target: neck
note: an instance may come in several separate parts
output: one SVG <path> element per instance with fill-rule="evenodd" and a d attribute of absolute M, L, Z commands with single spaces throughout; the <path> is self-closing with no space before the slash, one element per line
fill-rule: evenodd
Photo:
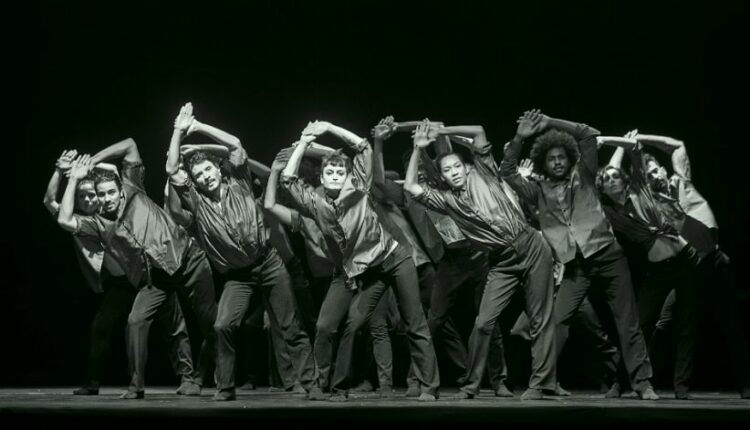
<path fill-rule="evenodd" d="M 337 189 L 331 189 L 325 188 L 325 193 L 329 198 L 336 199 L 339 195 L 341 190 Z"/>

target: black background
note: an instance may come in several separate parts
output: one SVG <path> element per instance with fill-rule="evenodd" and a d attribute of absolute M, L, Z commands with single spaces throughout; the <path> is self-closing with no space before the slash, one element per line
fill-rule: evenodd
<path fill-rule="evenodd" d="M 309 119 L 326 119 L 365 136 L 380 117 L 391 113 L 399 120 L 429 118 L 451 124 L 482 124 L 491 140 L 500 144 L 513 135 L 516 117 L 525 109 L 539 107 L 549 115 L 587 123 L 607 134 L 619 135 L 637 126 L 641 132 L 674 136 L 686 141 L 697 187 L 711 203 L 721 227 L 722 247 L 733 257 L 741 290 L 747 283 L 746 269 L 750 264 L 747 242 L 747 66 L 747 10 L 742 1 L 682 2 L 526 2 L 505 7 L 498 2 L 351 2 L 233 1 L 209 3 L 136 1 L 91 3 L 51 1 L 32 3 L 23 12 L 6 14 L 7 90 L 20 97 L 7 124 L 9 157 L 3 160 L 7 188 L 3 257 L 5 285 L 0 289 L 3 341 L 0 386 L 76 384 L 82 380 L 89 324 L 95 308 L 78 271 L 69 237 L 50 218 L 40 203 L 56 158 L 66 147 L 92 153 L 108 144 L 130 136 L 136 140 L 147 167 L 147 190 L 160 203 L 165 176 L 163 169 L 172 122 L 182 103 L 192 100 L 197 118 L 238 135 L 252 157 L 269 164 L 277 150 L 293 141 Z M 697 378 L 703 386 L 728 385 L 727 357 L 709 322 L 703 334 L 707 341 Z M 399 168 L 401 153 L 409 148 L 409 138 L 400 136 L 387 143 L 386 167 Z M 119 345 L 114 360 L 119 369 L 105 383 L 125 384 L 124 347 Z M 150 368 L 170 370 L 157 346 Z M 148 383 L 173 381 L 152 369 Z"/>

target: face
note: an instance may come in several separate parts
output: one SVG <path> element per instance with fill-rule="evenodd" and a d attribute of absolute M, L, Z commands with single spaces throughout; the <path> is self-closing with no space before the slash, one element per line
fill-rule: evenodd
<path fill-rule="evenodd" d="M 88 180 L 79 183 L 76 192 L 75 206 L 77 210 L 86 215 L 91 215 L 97 212 L 99 208 L 99 202 L 93 181 Z"/>
<path fill-rule="evenodd" d="M 194 181 L 199 190 L 205 194 L 212 194 L 220 187 L 222 176 L 220 168 L 211 161 L 205 160 L 196 164 L 191 167 L 191 174 Z"/>
<path fill-rule="evenodd" d="M 657 163 L 652 161 L 648 161 L 646 168 L 646 173 L 649 185 L 653 190 L 659 192 L 663 192 L 667 190 L 668 186 L 668 182 L 667 173 L 665 169 Z"/>
<path fill-rule="evenodd" d="M 569 160 L 567 154 L 564 149 L 560 147 L 549 149 L 547 152 L 544 165 L 546 174 L 552 179 L 562 179 L 567 175 L 569 167 Z"/>
<path fill-rule="evenodd" d="M 101 182 L 96 185 L 96 195 L 104 213 L 105 214 L 111 214 L 116 213 L 122 200 L 122 193 L 119 189 L 115 181 L 109 181 L 105 182 Z"/>
<path fill-rule="evenodd" d="M 606 170 L 602 177 L 603 181 L 602 186 L 602 190 L 604 194 L 613 199 L 620 195 L 624 190 L 624 182 L 622 177 L 619 171 L 611 168 Z"/>
<path fill-rule="evenodd" d="M 461 189 L 465 186 L 467 170 L 465 165 L 458 156 L 452 154 L 446 156 L 440 160 L 440 173 L 444 180 L 454 189 Z"/>
<path fill-rule="evenodd" d="M 333 191 L 340 191 L 348 175 L 347 169 L 343 166 L 338 166 L 327 164 L 322 168 L 321 175 L 321 183 L 326 190 Z"/>

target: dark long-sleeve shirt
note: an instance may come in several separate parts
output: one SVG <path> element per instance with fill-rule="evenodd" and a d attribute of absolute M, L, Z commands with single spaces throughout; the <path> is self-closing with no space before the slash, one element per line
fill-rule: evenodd
<path fill-rule="evenodd" d="M 263 212 L 253 195 L 253 181 L 246 152 L 241 147 L 231 152 L 229 160 L 230 173 L 222 179 L 224 190 L 218 202 L 198 191 L 187 175 L 183 183 L 172 183 L 179 194 L 184 207 L 193 214 L 197 235 L 208 257 L 219 272 L 224 273 L 231 269 L 240 269 L 253 265 L 266 249 L 268 237 L 264 223 Z"/>
<path fill-rule="evenodd" d="M 335 264 L 341 267 L 349 278 L 353 278 L 367 270 L 371 266 L 379 264 L 396 248 L 397 242 L 381 225 L 369 195 L 372 179 L 371 164 L 372 150 L 368 141 L 364 139 L 352 147 L 357 152 L 352 161 L 352 170 L 336 198 L 318 194 L 311 190 L 295 176 L 282 176 L 282 185 L 288 190 L 297 209 L 301 215 L 314 219 L 325 239 L 327 248 Z"/>
<path fill-rule="evenodd" d="M 78 216 L 76 235 L 95 238 L 103 244 L 106 251 L 120 264 L 129 280 L 136 287 L 140 286 L 144 280 L 150 284 L 150 268 L 155 267 L 173 275 L 180 267 L 185 253 L 191 242 L 187 232 L 170 218 L 167 213 L 147 196 L 143 188 L 145 169 L 141 163 L 124 163 L 121 170 L 122 184 L 125 199 L 120 203 L 117 219 L 111 220 L 101 215 L 87 216 Z"/>
<path fill-rule="evenodd" d="M 570 177 L 562 181 L 541 180 L 527 181 L 518 172 L 518 163 L 523 143 L 513 141 L 506 147 L 505 155 L 500 167 L 501 173 L 518 195 L 538 210 L 540 227 L 547 241 L 554 250 L 562 263 L 566 263 L 574 259 L 579 249 L 585 259 L 616 241 L 615 236 L 601 206 L 595 184 L 595 176 L 598 166 L 596 139 L 598 131 L 584 124 L 578 124 L 573 134 L 579 145 L 581 155 L 572 167 Z"/>
<path fill-rule="evenodd" d="M 467 173 L 466 181 L 463 189 L 447 191 L 434 189 L 426 184 L 422 184 L 423 192 L 414 198 L 430 208 L 449 215 L 467 238 L 482 250 L 489 251 L 503 248 L 509 245 L 516 236 L 528 227 L 523 214 L 512 197 L 506 191 L 500 179 L 481 168 L 470 168 Z"/>

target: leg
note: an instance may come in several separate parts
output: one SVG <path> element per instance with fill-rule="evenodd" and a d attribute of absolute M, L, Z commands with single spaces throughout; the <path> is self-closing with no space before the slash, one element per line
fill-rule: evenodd
<path fill-rule="evenodd" d="M 217 316 L 217 306 L 213 276 L 205 253 L 193 244 L 183 264 L 182 276 L 180 280 L 182 288 L 178 290 L 182 294 L 186 294 L 192 311 L 196 316 L 203 340 L 200 351 L 195 380 L 197 384 L 202 385 L 205 378 L 209 377 L 209 371 L 215 364 L 217 352 L 216 345 L 216 335 L 214 326 Z"/>
<path fill-rule="evenodd" d="M 322 304 L 316 326 L 316 334 L 314 348 L 315 358 L 320 387 L 325 390 L 330 387 L 331 365 L 334 354 L 334 345 L 339 325 L 346 315 L 352 301 L 354 293 L 345 288 L 344 281 L 340 276 L 332 279 L 330 287 Z"/>
<path fill-rule="evenodd" d="M 519 277 L 514 267 L 507 262 L 514 258 L 515 251 L 509 249 L 506 256 L 502 257 L 507 261 L 499 261 L 490 268 L 486 284 L 479 307 L 479 311 L 469 341 L 469 348 L 467 364 L 467 371 L 461 391 L 472 397 L 477 396 L 486 365 L 490 344 L 490 339 L 498 317 L 510 301 L 519 283 Z"/>
<path fill-rule="evenodd" d="M 437 360 L 425 315 L 420 302 L 416 270 L 410 257 L 400 245 L 382 264 L 383 271 L 393 284 L 397 305 L 408 336 L 411 358 L 414 365 L 415 376 L 421 385 L 422 394 L 432 398 L 436 397 L 439 384 L 439 376 L 437 368 Z"/>
<path fill-rule="evenodd" d="M 552 256 L 550 248 L 541 236 L 536 233 L 530 233 L 515 240 L 523 259 L 523 264 L 526 268 L 523 286 L 526 305 L 526 312 L 529 317 L 530 325 L 532 368 L 529 384 L 529 389 L 539 389 L 556 390 L 556 367 L 557 357 L 555 353 L 554 290 L 552 271 Z"/>
<path fill-rule="evenodd" d="M 112 277 L 103 280 L 104 296 L 92 323 L 86 386 L 74 392 L 74 394 L 98 394 L 99 386 L 101 380 L 104 357 L 110 347 L 113 332 L 118 324 L 125 321 L 132 307 L 136 292 L 124 276 L 116 278 Z"/>
<path fill-rule="evenodd" d="M 275 249 L 270 249 L 260 269 L 261 283 L 266 301 L 266 308 L 273 330 L 279 330 L 284 340 L 291 362 L 298 372 L 297 378 L 302 385 L 308 389 L 312 386 L 317 386 L 316 369 L 310 339 L 301 326 L 294 303 L 294 298 L 291 286 L 289 275 Z"/>
<path fill-rule="evenodd" d="M 255 283 L 247 276 L 243 276 L 244 280 L 234 276 L 233 279 L 225 279 L 223 289 L 218 306 L 217 318 L 214 326 L 216 334 L 218 357 L 216 361 L 216 368 L 217 390 L 232 393 L 235 387 L 235 338 L 236 332 L 239 328 L 253 294 L 253 287 Z"/>
<path fill-rule="evenodd" d="M 145 384 L 145 370 L 148 353 L 148 340 L 149 330 L 154 317 L 162 303 L 172 294 L 153 286 L 145 286 L 137 293 L 130 313 L 128 317 L 127 333 L 128 345 L 128 358 L 131 377 L 130 385 L 124 398 L 131 398 L 142 397 Z"/>
<path fill-rule="evenodd" d="M 351 373 L 355 334 L 360 331 L 370 318 L 386 289 L 386 285 L 380 280 L 376 273 L 366 273 L 362 276 L 362 285 L 359 290 L 354 296 L 348 309 L 349 313 L 345 327 L 339 343 L 331 388 L 332 392 L 345 397 L 351 383 Z"/>
<path fill-rule="evenodd" d="M 157 314 L 157 325 L 163 338 L 167 344 L 169 358 L 174 372 L 181 377 L 181 384 L 176 394 L 200 395 L 200 386 L 194 383 L 193 374 L 192 350 L 184 317 L 176 294 L 172 294 L 164 302 L 162 307 Z"/>
<path fill-rule="evenodd" d="M 612 313 L 618 334 L 624 363 L 632 388 L 640 394 L 650 391 L 648 398 L 657 399 L 651 388 L 652 369 L 644 337 L 641 331 L 637 313 L 637 307 L 628 264 L 626 259 L 619 246 L 615 243 L 589 259 L 588 263 L 591 268 L 591 273 L 603 284 L 610 309 Z"/>

